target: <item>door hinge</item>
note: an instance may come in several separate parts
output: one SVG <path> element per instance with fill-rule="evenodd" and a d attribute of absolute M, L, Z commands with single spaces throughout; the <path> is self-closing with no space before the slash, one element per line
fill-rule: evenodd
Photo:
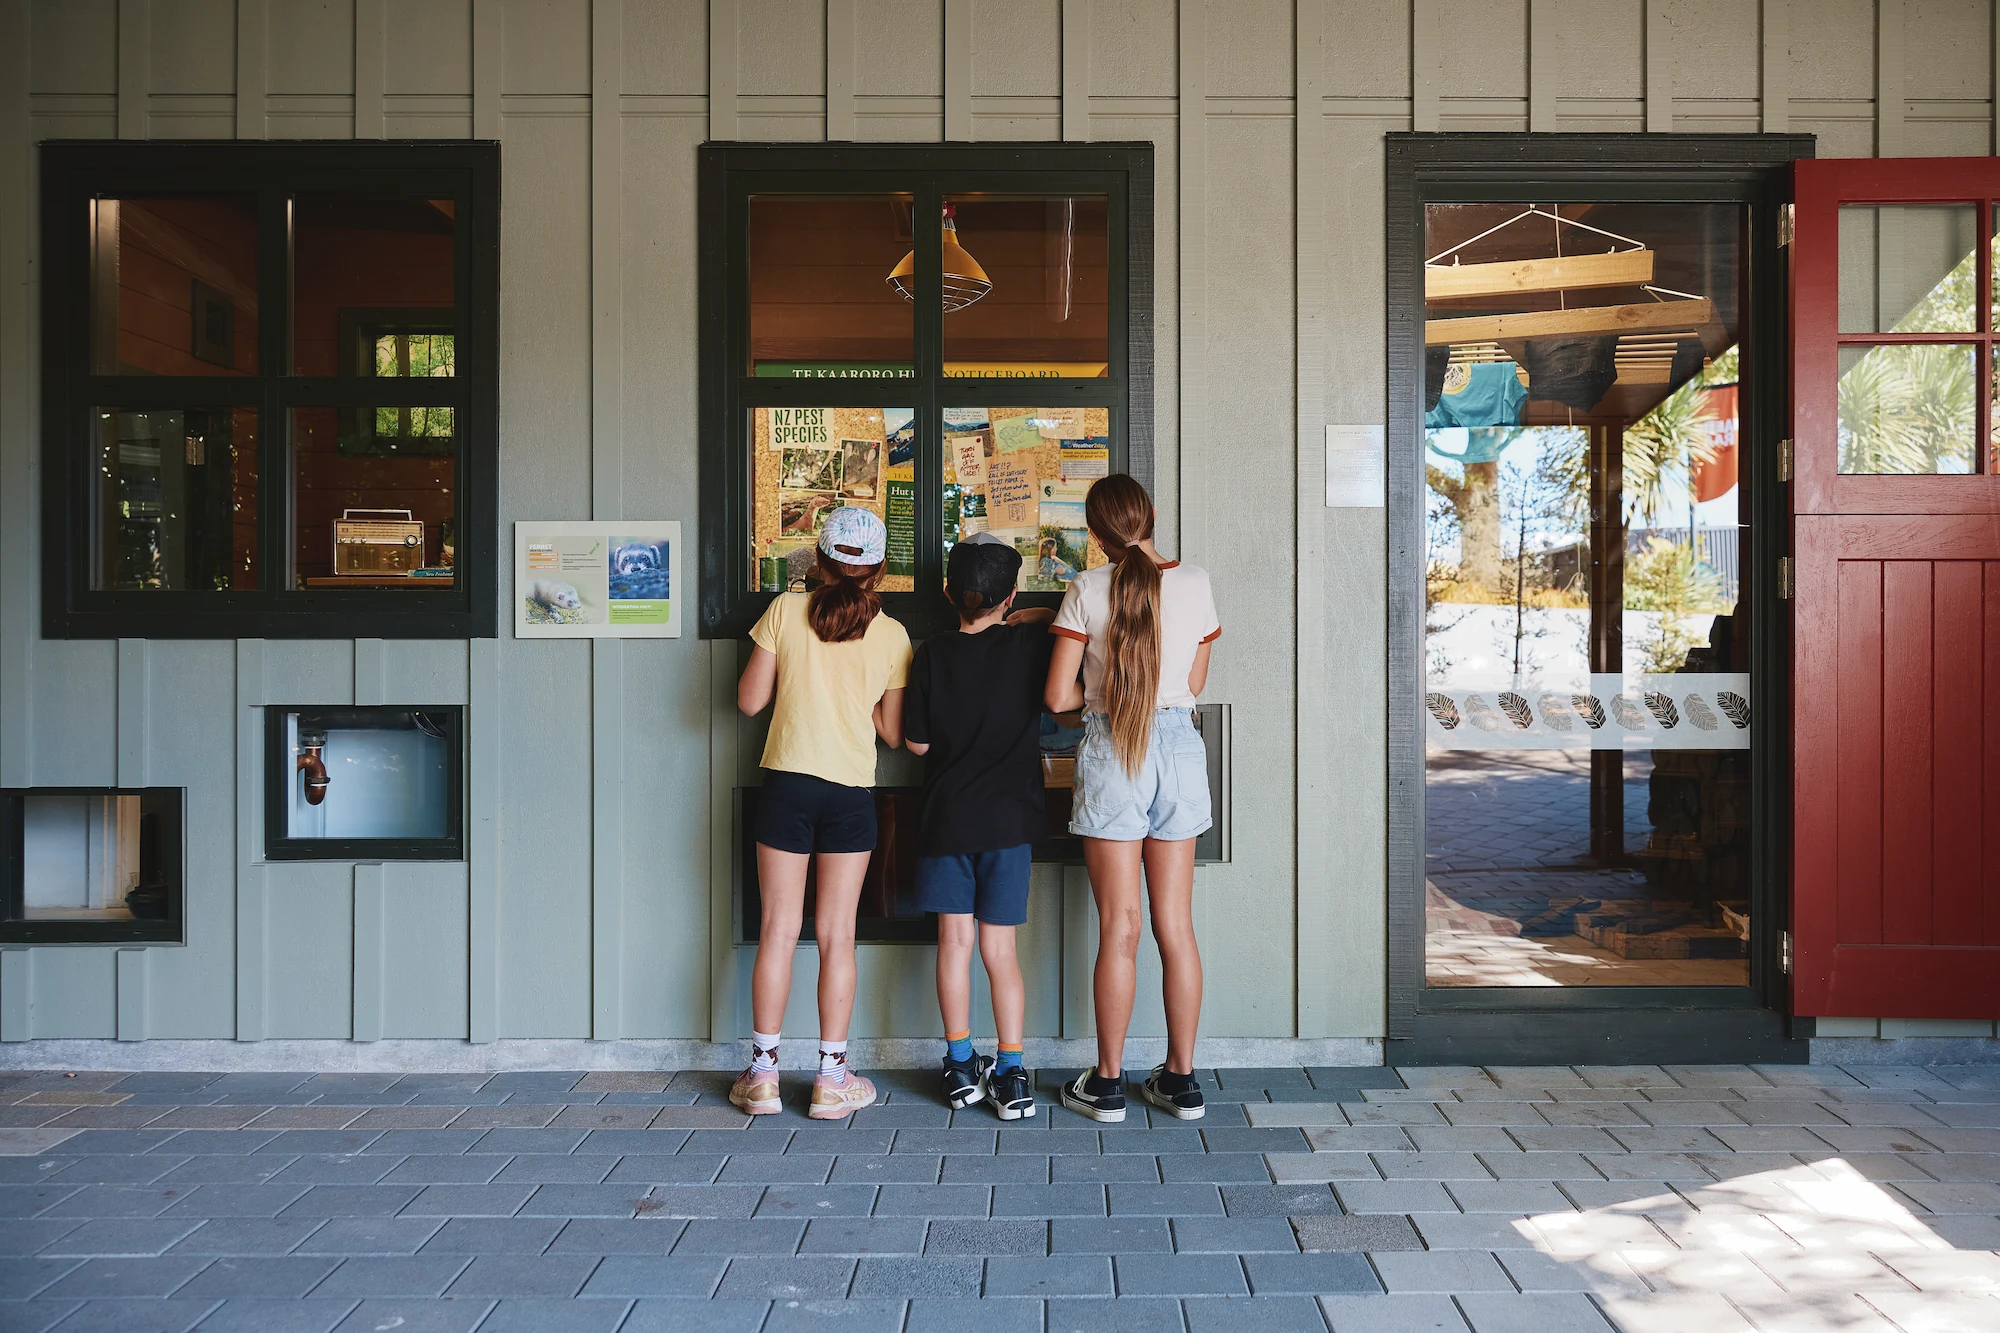
<path fill-rule="evenodd" d="M 1778 594 L 1781 600 L 1789 600 L 1793 598 L 1795 589 L 1795 562 L 1792 556 L 1782 556 L 1779 562 Z"/>
<path fill-rule="evenodd" d="M 1780 931 L 1780 956 L 1779 960 L 1782 974 L 1790 976 L 1793 970 L 1793 945 L 1791 931 Z"/>
<path fill-rule="evenodd" d="M 1795 205 L 1789 201 L 1780 205 L 1778 216 L 1778 244 L 1782 247 L 1788 247 L 1793 243 L 1795 231 Z"/>
<path fill-rule="evenodd" d="M 1781 482 L 1789 482 L 1793 479 L 1794 459 L 1794 444 L 1790 438 L 1779 440 L 1777 450 L 1777 459 L 1778 477 Z"/>

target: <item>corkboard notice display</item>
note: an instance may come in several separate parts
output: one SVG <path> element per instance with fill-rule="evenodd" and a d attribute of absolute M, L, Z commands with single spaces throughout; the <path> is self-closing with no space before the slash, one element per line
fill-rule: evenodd
<path fill-rule="evenodd" d="M 816 561 L 816 542 L 828 514 L 839 507 L 862 507 L 882 518 L 889 531 L 887 569 L 878 587 L 881 592 L 914 591 L 914 413 L 908 408 L 773 408 L 752 410 L 753 496 L 751 590 L 778 591 L 802 588 Z"/>

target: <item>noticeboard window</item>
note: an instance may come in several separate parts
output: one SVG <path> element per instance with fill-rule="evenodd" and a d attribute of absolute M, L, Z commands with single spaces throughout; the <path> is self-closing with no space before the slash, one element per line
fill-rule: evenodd
<path fill-rule="evenodd" d="M 707 638 L 744 635 L 773 595 L 811 582 L 815 536 L 828 513 L 843 506 L 869 507 L 889 528 L 889 564 L 881 588 L 886 609 L 919 634 L 951 623 L 940 595 L 948 548 L 997 514 L 1029 559 L 1021 600 L 1054 604 L 1075 572 L 1096 562 L 1079 520 L 1083 495 L 1095 478 L 1122 470 L 1150 483 L 1152 146 L 1107 144 L 898 146 L 713 144 L 701 149 L 702 490 L 701 629 Z M 979 435 L 980 457 L 959 467 L 949 442 Z"/>
<path fill-rule="evenodd" d="M 498 149 L 493 143 L 164 144 L 89 142 L 42 145 L 44 506 L 43 631 L 50 638 L 124 637 L 293 638 L 492 636 L 497 628 Z"/>

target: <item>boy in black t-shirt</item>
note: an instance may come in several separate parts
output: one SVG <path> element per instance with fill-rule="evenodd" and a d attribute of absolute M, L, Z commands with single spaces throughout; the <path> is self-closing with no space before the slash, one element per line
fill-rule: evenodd
<path fill-rule="evenodd" d="M 1025 922 L 1033 843 L 1046 824 L 1039 746 L 1042 696 L 1050 655 L 1046 608 L 1009 613 L 1022 560 L 1011 545 L 984 533 L 956 545 L 948 558 L 946 592 L 960 619 L 959 632 L 934 636 L 916 649 L 902 705 L 906 745 L 926 761 L 927 786 L 919 844 L 918 906 L 939 915 L 937 986 L 947 1041 L 942 1074 L 947 1099 L 955 1109 L 989 1099 L 1002 1121 L 1034 1116 L 1036 1106 L 1022 1060 L 1024 986 L 1015 947 L 1016 927 Z M 970 1039 L 970 962 L 975 939 L 988 973 L 999 1043 L 997 1060 L 976 1055 Z"/>

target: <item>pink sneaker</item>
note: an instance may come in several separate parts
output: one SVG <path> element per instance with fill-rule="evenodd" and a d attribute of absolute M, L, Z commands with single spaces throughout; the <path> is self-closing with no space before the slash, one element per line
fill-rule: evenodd
<path fill-rule="evenodd" d="M 778 1113 L 781 1108 L 778 1078 L 776 1072 L 759 1072 L 753 1067 L 745 1070 L 735 1081 L 729 1093 L 729 1100 L 746 1114 L 753 1115 Z"/>
<path fill-rule="evenodd" d="M 835 1086 L 827 1075 L 816 1075 L 808 1117 L 815 1119 L 838 1119 L 871 1105 L 876 1101 L 876 1089 L 870 1079 L 849 1072 L 843 1085 Z"/>

